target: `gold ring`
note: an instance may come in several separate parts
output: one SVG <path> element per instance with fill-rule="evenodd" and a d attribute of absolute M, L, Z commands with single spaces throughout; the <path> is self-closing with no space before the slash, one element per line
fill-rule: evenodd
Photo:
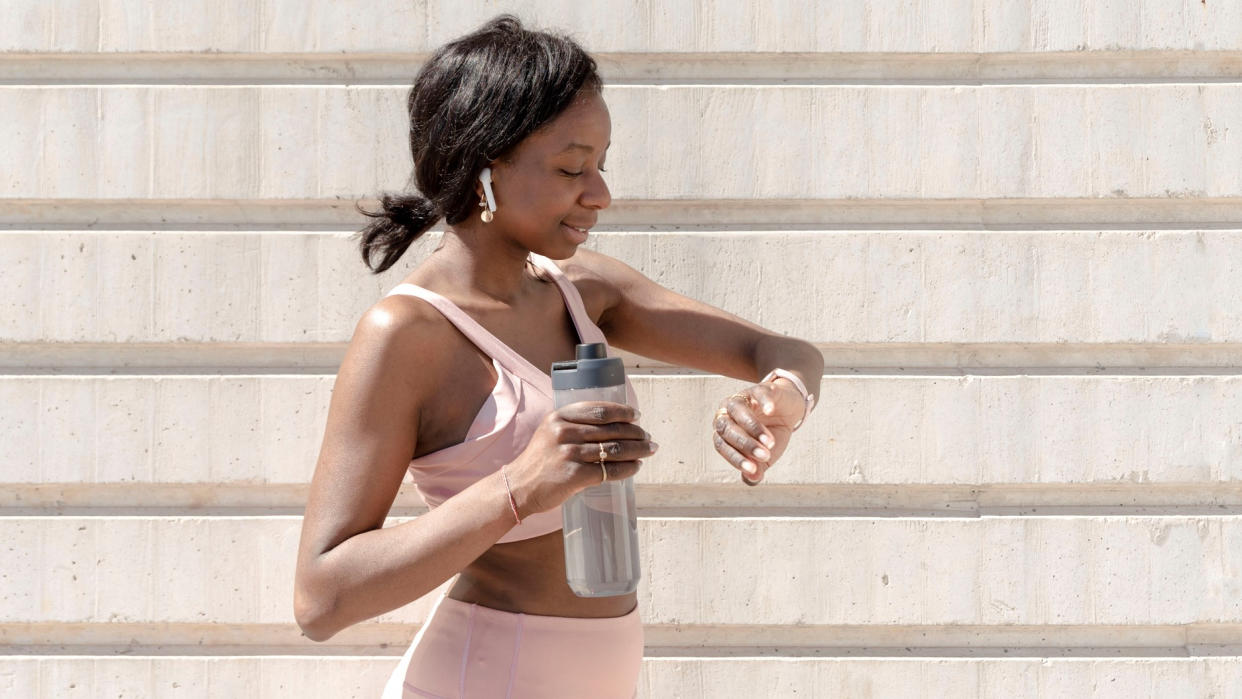
<path fill-rule="evenodd" d="M 599 445 L 599 463 L 603 476 L 601 484 L 607 481 L 607 475 L 608 476 L 605 465 L 606 451 L 602 441 Z"/>
<path fill-rule="evenodd" d="M 735 398 L 739 398 L 745 400 L 748 404 L 750 399 L 749 395 L 741 392 L 737 392 L 728 397 L 730 399 Z"/>
<path fill-rule="evenodd" d="M 605 462 L 600 462 L 601 469 L 603 476 L 601 483 L 602 484 L 608 480 L 607 476 L 608 476 L 604 463 Z"/>

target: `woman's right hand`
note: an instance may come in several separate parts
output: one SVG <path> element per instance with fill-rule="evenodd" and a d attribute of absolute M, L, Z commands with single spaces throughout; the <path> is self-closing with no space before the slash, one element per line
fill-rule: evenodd
<path fill-rule="evenodd" d="M 636 422 L 639 416 L 637 409 L 625 404 L 605 401 L 582 401 L 563 406 L 545 416 L 522 453 L 505 468 L 522 517 L 553 509 L 581 490 L 604 482 L 599 457 L 601 443 L 606 454 L 604 465 L 610 482 L 634 476 L 641 466 L 641 460 L 655 453 L 658 446 Z"/>

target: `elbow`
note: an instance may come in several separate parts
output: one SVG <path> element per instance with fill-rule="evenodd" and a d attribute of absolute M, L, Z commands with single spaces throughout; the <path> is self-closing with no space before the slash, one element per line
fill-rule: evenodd
<path fill-rule="evenodd" d="M 303 635 L 311 641 L 322 642 L 329 640 L 336 632 L 326 629 L 322 629 L 309 625 L 305 623 L 299 622 Z"/>
<path fill-rule="evenodd" d="M 340 629 L 336 627 L 333 617 L 334 603 L 321 594 L 315 594 L 307 590 L 302 583 L 295 586 L 294 599 L 294 618 L 304 635 L 309 639 L 316 642 L 326 641 L 336 634 Z"/>

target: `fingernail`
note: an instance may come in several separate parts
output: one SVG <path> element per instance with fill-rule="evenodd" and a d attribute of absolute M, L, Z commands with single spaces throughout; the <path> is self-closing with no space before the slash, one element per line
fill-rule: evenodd
<path fill-rule="evenodd" d="M 767 402 L 764 406 L 764 410 L 765 414 L 770 414 L 773 412 L 774 408 L 773 404 Z"/>
<path fill-rule="evenodd" d="M 654 442 L 651 442 L 651 447 L 653 452 L 659 448 L 658 444 Z"/>
<path fill-rule="evenodd" d="M 743 467 L 748 473 L 755 474 L 757 471 L 756 467 L 753 463 L 748 460 L 743 460 Z"/>
<path fill-rule="evenodd" d="M 760 448 L 756 448 L 754 451 L 755 457 L 766 461 L 770 457 L 770 453 L 766 449 Z"/>
<path fill-rule="evenodd" d="M 765 434 L 761 436 L 760 441 L 764 444 L 769 448 L 774 446 L 774 439 L 770 436 Z"/>
<path fill-rule="evenodd" d="M 635 422 L 641 420 L 642 416 L 642 412 L 636 409 L 635 408 L 634 418 Z"/>

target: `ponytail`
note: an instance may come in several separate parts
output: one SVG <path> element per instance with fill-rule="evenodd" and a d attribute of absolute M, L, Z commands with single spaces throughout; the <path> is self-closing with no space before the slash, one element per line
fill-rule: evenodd
<path fill-rule="evenodd" d="M 382 210 L 377 212 L 367 211 L 355 205 L 356 209 L 365 216 L 375 219 L 356 235 L 361 237 L 360 250 L 364 262 L 376 275 L 387 270 L 403 255 L 413 241 L 425 232 L 441 218 L 434 204 L 424 196 L 401 194 L 383 194 L 380 199 Z M 378 264 L 372 262 L 376 256 L 380 258 Z"/>

